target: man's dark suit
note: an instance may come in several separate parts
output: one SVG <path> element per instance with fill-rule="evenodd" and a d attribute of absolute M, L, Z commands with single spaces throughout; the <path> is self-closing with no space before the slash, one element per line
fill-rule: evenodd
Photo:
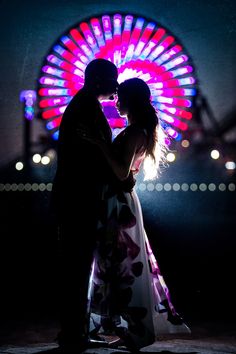
<path fill-rule="evenodd" d="M 96 240 L 96 230 L 101 193 L 103 185 L 114 177 L 112 172 L 99 148 L 95 145 L 80 138 L 78 130 L 81 124 L 86 126 L 92 134 L 104 139 L 111 144 L 111 129 L 102 111 L 101 106 L 96 97 L 83 88 L 72 98 L 64 113 L 60 127 L 58 144 L 57 169 L 53 185 L 53 204 L 56 212 L 59 228 L 60 254 L 60 276 L 59 302 L 61 318 L 61 332 L 59 336 L 59 344 L 74 345 L 86 339 L 87 315 L 87 295 L 90 272 Z"/>

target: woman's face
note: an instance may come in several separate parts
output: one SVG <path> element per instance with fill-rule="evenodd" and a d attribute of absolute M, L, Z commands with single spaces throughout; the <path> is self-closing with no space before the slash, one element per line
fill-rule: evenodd
<path fill-rule="evenodd" d="M 128 108 L 126 103 L 124 99 L 121 95 L 118 95 L 117 98 L 116 103 L 116 107 L 118 112 L 120 116 L 127 116 L 128 112 Z"/>

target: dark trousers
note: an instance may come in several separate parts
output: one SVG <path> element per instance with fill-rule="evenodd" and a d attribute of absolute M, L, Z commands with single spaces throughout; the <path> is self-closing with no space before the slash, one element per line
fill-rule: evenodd
<path fill-rule="evenodd" d="M 96 241 L 98 206 L 95 200 L 93 204 L 83 203 L 80 207 L 81 211 L 73 212 L 66 212 L 61 218 L 59 226 L 59 308 L 61 327 L 61 331 L 59 334 L 59 345 L 67 347 L 72 347 L 88 340 L 89 315 L 88 310 L 88 289 L 94 252 L 96 245 Z"/>

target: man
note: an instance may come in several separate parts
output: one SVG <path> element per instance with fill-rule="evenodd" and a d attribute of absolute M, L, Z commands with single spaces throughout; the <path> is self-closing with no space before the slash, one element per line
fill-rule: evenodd
<path fill-rule="evenodd" d="M 102 59 L 95 59 L 88 64 L 85 70 L 85 80 L 83 88 L 72 98 L 63 115 L 59 132 L 57 163 L 57 169 L 53 185 L 53 202 L 56 212 L 59 234 L 60 250 L 59 299 L 61 330 L 58 337 L 59 353 L 79 353 L 86 349 L 88 342 L 88 326 L 89 318 L 87 308 L 87 297 L 89 280 L 96 240 L 96 233 L 99 205 L 101 198 L 102 186 L 114 176 L 101 151 L 94 145 L 81 138 L 78 132 L 82 126 L 93 135 L 103 139 L 110 144 L 112 140 L 111 130 L 102 110 L 100 102 L 104 99 L 112 99 L 118 85 L 117 81 L 118 73 L 116 66 L 108 60 Z"/>

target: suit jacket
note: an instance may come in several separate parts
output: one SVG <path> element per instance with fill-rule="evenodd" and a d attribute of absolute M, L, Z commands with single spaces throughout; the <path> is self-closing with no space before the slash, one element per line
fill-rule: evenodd
<path fill-rule="evenodd" d="M 80 137 L 77 130 L 81 124 L 86 126 L 90 130 L 92 134 L 98 137 L 103 137 L 109 145 L 112 140 L 112 135 L 110 127 L 104 114 L 98 99 L 85 89 L 83 87 L 73 98 L 68 105 L 63 115 L 59 131 L 59 136 L 57 154 L 57 169 L 53 185 L 53 201 L 62 209 L 68 208 L 68 204 L 79 203 L 83 203 L 83 201 L 91 199 L 91 201 L 100 197 L 101 186 L 115 177 L 99 147 L 91 143 L 86 141 Z"/>

